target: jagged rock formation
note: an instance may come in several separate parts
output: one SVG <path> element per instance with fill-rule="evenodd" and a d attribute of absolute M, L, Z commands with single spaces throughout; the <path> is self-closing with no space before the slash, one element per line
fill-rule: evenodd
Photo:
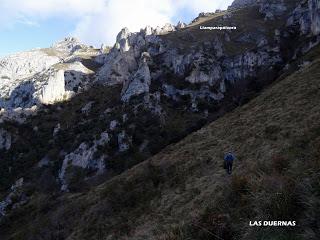
<path fill-rule="evenodd" d="M 51 47 L 56 50 L 65 53 L 69 53 L 71 54 L 80 49 L 86 46 L 82 45 L 79 40 L 73 37 L 68 37 L 63 40 L 63 41 L 56 43 Z"/>
<path fill-rule="evenodd" d="M 35 50 L 11 55 L 0 60 L 0 75 L 1 79 L 0 88 L 0 107 L 8 110 L 20 107 L 24 109 L 43 103 L 47 104 L 67 98 L 71 91 L 77 92 L 88 84 L 88 75 L 94 73 L 81 63 L 82 57 L 95 56 L 98 52 L 82 44 L 74 38 L 66 38 L 65 40 L 54 44 L 51 48 Z M 64 93 L 67 96 L 63 97 Z"/>
<path fill-rule="evenodd" d="M 127 101 L 131 98 L 130 97 L 139 95 L 143 93 L 148 93 L 149 91 L 149 87 L 151 83 L 151 79 L 150 72 L 147 62 L 150 57 L 148 53 L 142 53 L 141 59 L 137 72 L 134 74 L 133 79 L 128 81 L 124 84 L 122 92 L 123 92 L 122 97 L 122 101 Z"/>
<path fill-rule="evenodd" d="M 187 25 L 184 23 L 180 21 L 179 21 L 176 27 L 177 31 L 178 30 L 185 28 Z"/>

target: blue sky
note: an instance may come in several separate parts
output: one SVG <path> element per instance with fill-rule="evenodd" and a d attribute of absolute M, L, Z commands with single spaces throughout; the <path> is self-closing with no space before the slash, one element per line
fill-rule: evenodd
<path fill-rule="evenodd" d="M 0 57 L 11 53 L 18 52 L 35 48 L 44 47 L 48 47 L 52 45 L 52 43 L 62 39 L 71 32 L 72 32 L 75 27 L 75 23 L 71 21 L 60 21 L 60 19 L 52 18 L 53 19 L 46 20 L 37 25 L 16 24 L 12 27 L 0 30 Z"/>
<path fill-rule="evenodd" d="M 147 25 L 156 26 L 161 26 L 168 22 L 176 24 L 180 20 L 188 23 L 193 19 L 201 12 L 210 12 L 219 9 L 224 9 L 231 4 L 232 0 L 151 0 L 52 0 L 0 0 L 0 10 L 2 14 L 0 16 L 0 57 L 16 52 L 41 47 L 49 47 L 55 42 L 62 39 L 67 36 L 74 36 L 79 38 L 82 42 L 99 47 L 103 43 L 109 45 L 113 45 L 117 33 L 124 27 L 128 27 L 130 31 L 137 31 Z"/>

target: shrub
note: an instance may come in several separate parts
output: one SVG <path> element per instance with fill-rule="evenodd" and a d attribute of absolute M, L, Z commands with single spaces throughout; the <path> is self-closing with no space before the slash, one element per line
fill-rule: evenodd
<path fill-rule="evenodd" d="M 277 135 L 281 130 L 280 126 L 272 124 L 267 126 L 266 127 L 264 131 L 267 138 L 271 140 L 277 140 Z"/>
<path fill-rule="evenodd" d="M 174 225 L 168 230 L 156 239 L 159 240 L 184 240 L 189 239 L 191 238 L 186 238 L 183 227 L 179 225 Z"/>
<path fill-rule="evenodd" d="M 255 207 L 257 212 L 261 215 L 268 218 L 273 219 L 293 219 L 297 212 L 299 204 L 298 198 L 296 192 L 296 183 L 290 178 L 273 175 L 271 176 L 264 176 L 261 182 L 261 188 L 254 196 L 255 200 L 254 201 L 256 205 Z"/>
<path fill-rule="evenodd" d="M 274 155 L 271 160 L 272 168 L 274 170 L 278 173 L 282 173 L 284 170 L 288 168 L 289 163 L 289 159 L 281 155 Z"/>
<path fill-rule="evenodd" d="M 244 194 L 246 194 L 249 190 L 249 182 L 246 176 L 238 175 L 233 175 L 231 181 L 231 188 L 233 193 L 238 196 Z"/>

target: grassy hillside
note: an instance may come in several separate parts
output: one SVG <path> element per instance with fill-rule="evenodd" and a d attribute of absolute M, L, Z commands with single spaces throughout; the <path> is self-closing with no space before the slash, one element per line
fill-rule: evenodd
<path fill-rule="evenodd" d="M 153 239 L 157 240 L 208 239 L 281 239 L 285 240 L 304 239 L 318 239 L 320 222 L 320 121 L 320 61 L 317 48 L 306 60 L 314 60 L 311 64 L 276 82 L 255 99 L 187 137 L 177 144 L 171 145 L 150 159 L 115 177 L 87 193 L 56 195 L 37 194 L 33 196 L 31 201 L 21 209 L 11 212 L 6 221 L 1 227 L 0 239 L 70 239 Z M 249 220 L 295 220 L 299 226 L 292 228 L 249 228 Z M 227 176 L 222 166 L 223 153 L 231 149 L 237 156 L 233 176 Z"/>

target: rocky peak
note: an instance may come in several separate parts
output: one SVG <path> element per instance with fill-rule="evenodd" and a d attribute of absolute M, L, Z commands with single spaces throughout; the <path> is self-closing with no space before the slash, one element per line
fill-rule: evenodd
<path fill-rule="evenodd" d="M 118 34 L 116 40 L 116 42 L 115 47 L 121 51 L 122 52 L 127 52 L 130 48 L 129 41 L 129 37 L 131 33 L 130 32 L 128 28 L 123 28 Z"/>
<path fill-rule="evenodd" d="M 144 30 L 141 32 L 143 32 L 145 36 L 152 35 L 153 33 L 153 28 L 150 26 L 146 26 Z"/>
<path fill-rule="evenodd" d="M 185 28 L 187 25 L 184 23 L 180 21 L 179 21 L 176 27 L 176 29 L 179 29 L 177 30 Z"/>
<path fill-rule="evenodd" d="M 246 7 L 256 4 L 257 4 L 258 1 L 256 0 L 234 0 L 232 4 L 228 8 L 228 10 L 233 10 Z"/>
<path fill-rule="evenodd" d="M 58 51 L 60 51 L 66 53 L 72 53 L 82 48 L 83 46 L 77 38 L 73 37 L 66 37 L 65 39 L 56 43 L 51 47 L 55 49 Z"/>

